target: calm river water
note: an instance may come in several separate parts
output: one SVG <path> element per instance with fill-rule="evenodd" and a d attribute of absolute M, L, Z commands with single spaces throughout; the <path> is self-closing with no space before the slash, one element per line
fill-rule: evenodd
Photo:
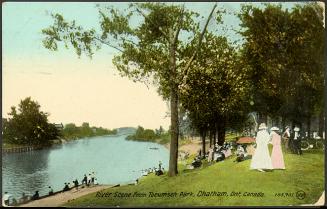
<path fill-rule="evenodd" d="M 17 198 L 21 197 L 22 193 L 32 195 L 37 189 L 42 196 L 48 193 L 48 186 L 52 186 L 55 191 L 62 190 L 65 182 L 71 182 L 77 178 L 80 183 L 84 175 L 95 171 L 99 184 L 113 184 L 130 182 L 135 180 L 142 175 L 141 170 L 152 167 L 158 167 L 159 161 L 162 161 L 163 166 L 167 171 L 169 158 L 168 151 L 164 146 L 153 143 L 130 141 L 125 140 L 126 134 L 119 136 L 105 136 L 81 139 L 47 149 L 39 150 L 30 152 L 20 153 L 3 154 L 2 173 L 2 193 L 6 191 Z M 149 149 L 155 147 L 159 149 Z"/>

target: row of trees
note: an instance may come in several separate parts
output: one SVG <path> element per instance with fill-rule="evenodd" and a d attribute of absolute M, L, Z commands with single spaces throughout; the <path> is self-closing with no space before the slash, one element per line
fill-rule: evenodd
<path fill-rule="evenodd" d="M 161 125 L 159 128 L 160 129 L 151 130 L 153 129 L 145 129 L 141 126 L 138 126 L 138 127 L 135 132 L 135 133 L 126 137 L 127 140 L 132 140 L 141 141 L 154 142 L 162 144 L 166 144 L 170 142 L 170 131 L 171 130 L 165 131 Z"/>
<path fill-rule="evenodd" d="M 2 120 L 2 135 L 4 142 L 9 144 L 24 145 L 43 146 L 52 144 L 52 140 L 60 138 L 71 139 L 104 135 L 108 135 L 117 134 L 117 129 L 111 130 L 100 127 L 90 127 L 88 123 L 84 123 L 79 127 L 72 123 L 66 124 L 62 130 L 58 129 L 54 124 L 48 122 L 49 113 L 46 113 L 40 110 L 40 106 L 38 102 L 32 100 L 30 96 L 19 102 L 17 109 L 15 106 L 11 107 L 11 111 L 12 112 L 8 113 L 9 117 L 5 119 L 4 117 Z"/>
<path fill-rule="evenodd" d="M 99 136 L 106 135 L 112 135 L 117 134 L 117 130 L 115 129 L 111 130 L 100 127 L 90 127 L 89 123 L 85 122 L 80 126 L 77 126 L 73 123 L 66 124 L 62 131 L 61 132 L 63 138 L 68 139 L 75 139 L 85 137 Z"/>
<path fill-rule="evenodd" d="M 263 9 L 244 4 L 238 15 L 242 29 L 238 32 L 245 38 L 242 46 L 229 43 L 226 37 L 218 35 L 217 30 L 222 27 L 222 16 L 224 12 L 215 4 L 206 18 L 180 5 L 159 3 L 131 3 L 129 8 L 123 11 L 110 7 L 99 7 L 101 31 L 87 30 L 73 22 L 66 21 L 61 14 L 53 14 L 54 24 L 42 31 L 45 36 L 43 43 L 45 47 L 51 50 L 57 50 L 60 42 L 67 46 L 71 45 L 79 56 L 83 53 L 91 57 L 95 51 L 105 45 L 118 50 L 113 62 L 122 76 L 126 76 L 134 81 L 146 82 L 153 81 L 162 97 L 170 101 L 171 125 L 171 141 L 170 146 L 169 177 L 177 174 L 178 139 L 179 133 L 179 110 L 183 111 L 191 121 L 192 126 L 201 134 L 203 141 L 208 133 L 221 144 L 224 142 L 226 128 L 241 128 L 250 112 L 257 112 L 260 116 L 259 122 L 264 121 L 267 116 L 274 118 L 283 118 L 284 123 L 288 121 L 301 124 L 315 114 L 323 114 L 324 45 L 323 10 L 315 3 L 302 4 L 289 11 L 279 6 L 267 4 Z"/>
<path fill-rule="evenodd" d="M 131 135 L 130 135 L 126 138 L 129 140 L 135 140 L 148 141 L 152 141 L 159 138 L 161 134 L 163 131 L 163 129 L 161 133 L 157 129 L 156 132 L 154 130 L 150 129 L 145 129 L 141 126 L 138 126 L 137 130 L 136 130 L 135 134 Z"/>

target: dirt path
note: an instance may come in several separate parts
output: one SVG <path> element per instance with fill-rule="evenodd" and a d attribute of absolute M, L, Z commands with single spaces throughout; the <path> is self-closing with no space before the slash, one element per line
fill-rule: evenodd
<path fill-rule="evenodd" d="M 179 145 L 179 151 L 182 151 L 187 152 L 192 155 L 192 154 L 196 154 L 198 153 L 201 148 L 202 150 L 202 142 L 198 139 L 193 139 L 189 141 L 191 142 L 190 143 L 181 145 Z M 170 143 L 168 143 L 164 145 L 169 151 L 170 145 Z M 207 140 L 206 145 L 206 149 L 207 151 L 209 147 L 209 143 Z"/>
<path fill-rule="evenodd" d="M 112 186 L 106 185 L 99 185 L 97 186 L 87 187 L 83 188 L 79 188 L 79 190 L 72 189 L 71 191 L 66 191 L 68 192 L 61 193 L 42 199 L 33 201 L 26 204 L 20 205 L 20 207 L 57 207 L 62 205 L 68 202 L 69 201 L 85 195 L 91 193 L 96 192 L 110 187 Z"/>

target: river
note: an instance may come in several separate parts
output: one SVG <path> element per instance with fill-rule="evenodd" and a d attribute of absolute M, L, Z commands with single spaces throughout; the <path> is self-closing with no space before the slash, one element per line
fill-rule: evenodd
<path fill-rule="evenodd" d="M 80 139 L 46 149 L 20 153 L 3 154 L 2 159 L 2 194 L 6 191 L 11 194 L 17 199 L 24 193 L 31 196 L 37 189 L 41 196 L 48 193 L 48 187 L 51 186 L 55 191 L 62 190 L 65 182 L 71 182 L 77 178 L 80 183 L 84 175 L 94 171 L 99 184 L 113 184 L 124 183 L 133 181 L 142 176 L 141 170 L 158 166 L 159 160 L 167 171 L 169 155 L 168 150 L 163 146 L 155 143 L 131 141 L 125 140 L 126 135 L 118 136 L 103 136 Z M 155 147 L 159 149 L 149 149 Z"/>

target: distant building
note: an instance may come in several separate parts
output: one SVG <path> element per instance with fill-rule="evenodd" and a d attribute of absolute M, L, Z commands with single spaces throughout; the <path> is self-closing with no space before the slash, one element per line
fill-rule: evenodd
<path fill-rule="evenodd" d="M 57 129 L 57 130 L 62 131 L 64 127 L 62 123 L 59 124 L 55 123 L 54 124 Z"/>

